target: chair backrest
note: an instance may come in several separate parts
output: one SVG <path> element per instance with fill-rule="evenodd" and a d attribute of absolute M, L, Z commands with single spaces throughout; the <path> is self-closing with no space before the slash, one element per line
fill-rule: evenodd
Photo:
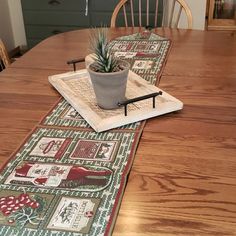
<path fill-rule="evenodd" d="M 188 6 L 184 0 L 124 0 L 120 0 L 120 1 L 115 8 L 112 15 L 110 27 L 116 27 L 118 15 L 120 16 L 123 11 L 124 25 L 126 27 L 134 27 L 136 26 L 141 27 L 150 26 L 154 27 L 163 26 L 173 28 L 178 28 L 179 23 L 181 14 L 185 14 L 187 21 L 187 28 L 190 29 L 192 28 L 192 15 L 190 10 Z M 161 18 L 158 16 L 160 7 L 162 7 L 163 11 Z M 143 18 L 145 14 L 145 19 Z M 136 19 L 138 16 L 138 20 Z"/>
<path fill-rule="evenodd" d="M 11 63 L 8 53 L 4 44 L 2 40 L 0 38 L 0 69 L 3 70 L 3 69 L 8 67 Z"/>

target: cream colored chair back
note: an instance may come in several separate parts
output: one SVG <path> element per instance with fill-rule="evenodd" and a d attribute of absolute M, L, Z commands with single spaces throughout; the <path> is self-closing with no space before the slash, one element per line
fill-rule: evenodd
<path fill-rule="evenodd" d="M 123 15 L 125 27 L 133 27 L 137 26 L 140 27 L 144 27 L 148 26 L 155 27 L 160 26 L 174 28 L 178 28 L 181 17 L 181 15 L 185 15 L 185 18 L 188 26 L 184 28 L 192 29 L 192 15 L 190 10 L 188 6 L 184 0 L 120 0 L 120 1 L 115 8 L 112 15 L 110 27 L 117 27 L 117 20 L 118 16 Z M 159 9 L 162 5 L 163 13 L 160 19 L 160 14 Z"/>

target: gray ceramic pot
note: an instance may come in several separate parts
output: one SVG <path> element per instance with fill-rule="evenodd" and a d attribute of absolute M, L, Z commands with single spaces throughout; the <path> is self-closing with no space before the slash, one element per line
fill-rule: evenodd
<path fill-rule="evenodd" d="M 105 73 L 96 72 L 91 69 L 90 66 L 87 69 L 91 79 L 97 102 L 97 103 L 101 108 L 106 109 L 113 109 L 118 108 L 118 107 L 117 103 L 125 100 L 126 87 L 129 69 L 130 65 L 128 62 L 120 60 L 119 63 L 123 63 L 122 64 L 124 68 L 125 69 L 117 72 Z"/>

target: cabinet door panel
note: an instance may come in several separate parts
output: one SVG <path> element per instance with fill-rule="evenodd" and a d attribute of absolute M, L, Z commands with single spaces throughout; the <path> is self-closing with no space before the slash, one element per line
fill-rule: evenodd
<path fill-rule="evenodd" d="M 85 9 L 86 4 L 84 3 L 87 1 L 83 0 L 21 0 L 23 10 L 49 10 L 72 11 L 84 11 Z"/>
<path fill-rule="evenodd" d="M 89 10 L 92 11 L 101 11 L 106 12 L 106 11 L 110 12 L 111 15 L 115 7 L 119 1 L 119 0 L 93 0 L 95 1 L 90 1 L 89 4 Z M 107 2 L 109 1 L 109 3 Z"/>
<path fill-rule="evenodd" d="M 70 31 L 81 28 L 83 27 L 73 26 L 42 26 L 28 25 L 24 28 L 26 28 L 27 36 L 27 38 L 32 39 L 41 39 L 41 40 L 51 36 L 57 34 L 64 32 Z"/>
<path fill-rule="evenodd" d="M 77 12 L 61 12 L 55 11 L 57 12 L 39 11 L 26 11 L 28 12 L 24 12 L 24 22 L 26 26 L 27 24 L 34 25 L 51 25 L 72 26 L 78 26 L 85 27 L 89 26 L 89 17 L 84 15 L 84 14 Z"/>

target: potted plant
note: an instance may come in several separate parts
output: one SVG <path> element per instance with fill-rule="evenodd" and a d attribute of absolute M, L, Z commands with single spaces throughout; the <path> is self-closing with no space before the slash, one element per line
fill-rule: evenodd
<path fill-rule="evenodd" d="M 126 87 L 129 70 L 130 66 L 128 62 L 121 60 L 116 59 L 110 51 L 108 43 L 107 28 L 96 28 L 92 30 L 90 38 L 90 45 L 92 53 L 93 62 L 87 67 L 88 72 L 90 76 L 97 102 L 100 107 L 104 109 L 113 109 L 118 108 L 117 103 L 125 100 Z"/>

